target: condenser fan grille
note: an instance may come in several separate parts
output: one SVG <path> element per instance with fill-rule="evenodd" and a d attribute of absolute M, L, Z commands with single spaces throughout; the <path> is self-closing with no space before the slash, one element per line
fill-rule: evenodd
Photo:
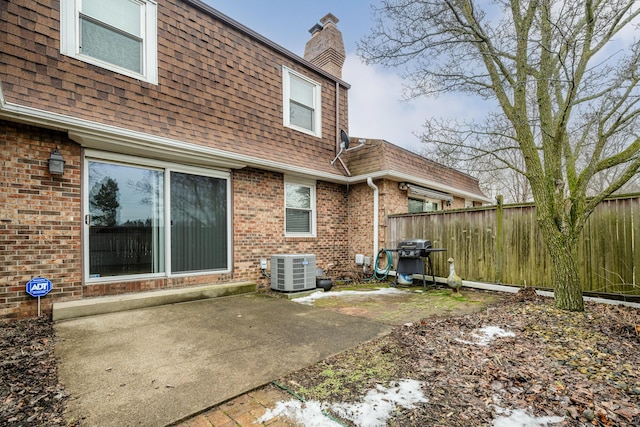
<path fill-rule="evenodd" d="M 285 254 L 283 255 L 272 255 L 271 262 L 272 267 L 271 286 L 272 289 L 286 292 L 307 290 L 315 288 L 315 255 L 311 254 Z"/>

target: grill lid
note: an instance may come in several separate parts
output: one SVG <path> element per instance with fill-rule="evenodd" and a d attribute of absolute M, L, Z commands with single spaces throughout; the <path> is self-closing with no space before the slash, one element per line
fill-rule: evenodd
<path fill-rule="evenodd" d="M 398 249 L 411 250 L 415 250 L 413 249 L 419 250 L 432 248 L 431 240 L 421 239 L 412 239 L 410 240 L 405 240 L 398 243 Z"/>

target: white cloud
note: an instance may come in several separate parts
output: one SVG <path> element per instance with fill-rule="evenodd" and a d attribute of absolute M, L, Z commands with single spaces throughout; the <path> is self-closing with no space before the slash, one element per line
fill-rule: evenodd
<path fill-rule="evenodd" d="M 374 139 L 383 139 L 406 148 L 419 147 L 419 140 L 411 133 L 420 131 L 425 118 L 424 102 L 410 102 L 402 101 L 403 81 L 396 71 L 363 64 L 357 55 L 348 55 L 343 70 L 343 79 L 352 85 L 349 91 L 349 135 Z"/>

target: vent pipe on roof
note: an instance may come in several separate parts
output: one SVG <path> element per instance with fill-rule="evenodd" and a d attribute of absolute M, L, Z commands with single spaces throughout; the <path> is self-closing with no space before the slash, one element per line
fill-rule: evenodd
<path fill-rule="evenodd" d="M 309 31 L 312 36 L 305 46 L 304 59 L 326 71 L 338 78 L 342 79 L 342 68 L 345 62 L 346 56 L 342 34 L 336 25 L 340 20 L 332 14 L 329 13 L 320 20 L 320 24 L 315 24 Z"/>

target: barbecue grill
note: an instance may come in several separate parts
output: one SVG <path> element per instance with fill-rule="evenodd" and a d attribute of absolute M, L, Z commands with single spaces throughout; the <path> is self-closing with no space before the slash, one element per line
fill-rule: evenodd
<path fill-rule="evenodd" d="M 411 258 L 424 257 L 428 256 L 426 250 L 432 248 L 431 240 L 421 239 L 415 239 L 402 241 L 398 244 L 397 250 L 400 257 Z"/>
<path fill-rule="evenodd" d="M 413 239 L 399 242 L 396 250 L 398 254 L 398 261 L 396 269 L 395 284 L 398 285 L 398 277 L 401 275 L 409 275 L 418 274 L 422 275 L 423 285 L 425 292 L 427 286 L 426 282 L 425 261 L 431 274 L 433 283 L 435 286 L 435 276 L 430 255 L 433 252 L 441 252 L 447 250 L 444 248 L 432 248 L 432 244 L 430 240 L 424 239 Z"/>

